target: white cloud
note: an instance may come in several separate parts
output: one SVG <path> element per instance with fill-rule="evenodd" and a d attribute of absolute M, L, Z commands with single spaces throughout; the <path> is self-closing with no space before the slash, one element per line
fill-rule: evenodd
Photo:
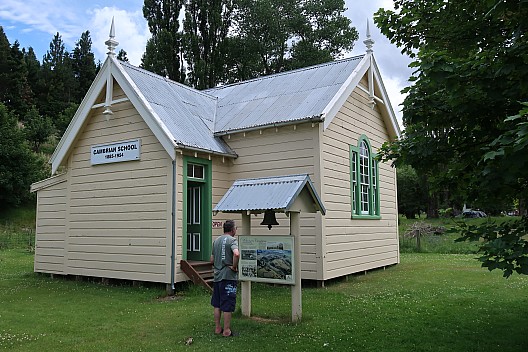
<path fill-rule="evenodd" d="M 119 43 L 117 51 L 121 49 L 125 50 L 131 64 L 138 65 L 141 63 L 141 56 L 143 55 L 147 41 L 150 37 L 150 33 L 148 27 L 141 10 L 132 12 L 113 7 L 104 7 L 102 8 L 90 10 L 89 14 L 90 18 L 89 26 L 93 45 L 92 48 L 97 58 L 103 61 L 106 55 L 107 48 L 104 42 L 108 39 L 112 18 L 114 17 L 115 30 L 116 36 L 115 38 Z"/>
<path fill-rule="evenodd" d="M 28 0 L 24 1 L 10 0 L 3 0 L 0 4 L 0 18 L 7 21 L 14 23 L 21 27 L 21 31 L 25 32 L 38 31 L 46 33 L 52 36 L 59 32 L 66 43 L 71 46 L 74 45 L 75 37 L 79 38 L 82 31 L 78 28 L 83 25 L 77 20 L 77 13 L 71 5 L 70 1 L 45 0 L 35 1 Z M 57 11 L 58 7 L 62 11 Z"/>

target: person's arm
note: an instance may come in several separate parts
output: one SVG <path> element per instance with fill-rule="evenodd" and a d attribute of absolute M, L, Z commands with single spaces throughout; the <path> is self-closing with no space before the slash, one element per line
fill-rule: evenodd
<path fill-rule="evenodd" d="M 238 266 L 240 255 L 239 251 L 238 249 L 234 249 L 233 252 L 233 264 L 231 268 L 234 271 L 238 271 Z"/>
<path fill-rule="evenodd" d="M 210 263 L 212 263 L 213 265 L 214 261 L 214 255 L 211 255 L 210 259 Z"/>

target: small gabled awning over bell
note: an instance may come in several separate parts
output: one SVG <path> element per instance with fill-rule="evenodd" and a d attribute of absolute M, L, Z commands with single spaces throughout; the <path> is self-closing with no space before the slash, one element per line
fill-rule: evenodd
<path fill-rule="evenodd" d="M 305 174 L 293 175 L 236 180 L 223 197 L 215 207 L 213 212 L 223 212 L 240 213 L 244 212 L 261 213 L 270 209 L 276 212 L 284 212 L 293 211 L 313 213 L 319 211 L 324 215 L 326 212 L 325 208 L 310 179 L 309 175 Z"/>

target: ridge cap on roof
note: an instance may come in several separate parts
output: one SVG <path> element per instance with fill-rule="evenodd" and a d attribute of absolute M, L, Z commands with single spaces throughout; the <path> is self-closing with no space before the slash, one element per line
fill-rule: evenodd
<path fill-rule="evenodd" d="M 198 94 L 202 95 L 207 98 L 211 99 L 215 101 L 219 99 L 212 95 L 208 94 L 204 91 L 199 90 L 168 78 L 147 70 L 143 68 L 133 65 L 128 62 L 117 60 L 121 65 L 126 66 L 132 69 L 152 77 L 153 78 L 172 84 Z"/>
<path fill-rule="evenodd" d="M 290 178 L 301 178 L 305 179 L 310 176 L 307 174 L 292 174 L 290 175 L 286 175 L 270 176 L 251 178 L 242 179 L 238 179 L 233 183 L 240 182 L 245 182 L 263 180 L 268 180 Z"/>
<path fill-rule="evenodd" d="M 304 71 L 315 69 L 321 67 L 337 64 L 341 62 L 348 61 L 358 60 L 363 58 L 367 54 L 362 54 L 350 57 L 336 60 L 319 64 L 313 65 L 292 70 L 285 71 L 268 75 L 261 76 L 250 79 L 229 84 L 210 88 L 204 90 L 201 92 L 218 91 L 227 88 L 248 83 L 261 80 L 274 78 L 279 76 L 291 74 Z"/>

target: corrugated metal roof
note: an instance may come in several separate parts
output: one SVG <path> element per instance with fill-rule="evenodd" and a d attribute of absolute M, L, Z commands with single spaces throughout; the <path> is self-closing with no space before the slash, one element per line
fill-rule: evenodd
<path fill-rule="evenodd" d="M 175 142 L 180 145 L 225 154 L 236 155 L 222 139 L 213 135 L 213 125 L 217 101 L 216 98 L 186 86 L 157 75 L 124 62 L 120 62 L 122 67 L 136 85 L 160 120 L 170 132 Z"/>
<path fill-rule="evenodd" d="M 362 55 L 337 61 L 259 78 L 203 91 L 199 91 L 121 61 L 121 66 L 158 117 L 158 121 L 172 134 L 171 138 L 179 145 L 218 153 L 236 155 L 218 135 L 252 128 L 312 119 L 320 120 L 324 109 L 336 95 L 364 56 Z"/>
<path fill-rule="evenodd" d="M 235 181 L 214 209 L 214 211 L 231 212 L 239 212 L 248 210 L 253 211 L 263 211 L 268 209 L 272 209 L 278 211 L 285 211 L 289 209 L 304 187 L 307 187 L 316 205 L 316 208 L 324 214 L 325 209 L 310 179 L 309 175 L 304 174 L 294 175 L 270 177 L 261 178 L 243 179 Z"/>
<path fill-rule="evenodd" d="M 321 115 L 326 107 L 352 73 L 365 55 L 350 58 L 310 67 L 268 76 L 203 91 L 218 98 L 218 104 L 214 130 L 218 133 L 240 130 L 279 123 L 301 120 Z"/>

